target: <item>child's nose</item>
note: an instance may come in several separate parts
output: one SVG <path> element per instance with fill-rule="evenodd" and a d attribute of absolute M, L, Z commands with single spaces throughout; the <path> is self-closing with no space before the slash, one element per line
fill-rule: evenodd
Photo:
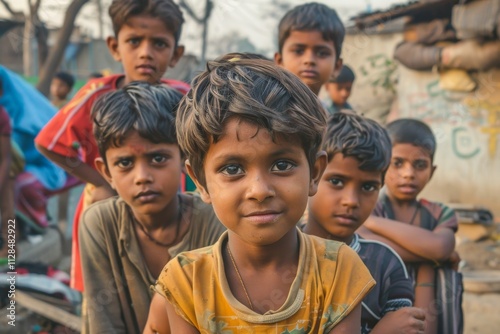
<path fill-rule="evenodd" d="M 143 41 L 141 44 L 140 49 L 140 57 L 144 57 L 149 58 L 151 57 L 152 53 L 153 46 L 151 42 L 147 41 Z"/>
<path fill-rule="evenodd" d="M 401 176 L 405 178 L 413 178 L 415 174 L 415 171 L 412 165 L 411 167 L 411 164 L 406 164 L 400 169 L 401 173 Z"/>
<path fill-rule="evenodd" d="M 315 54 L 313 50 L 305 50 L 304 53 L 303 60 L 305 64 L 315 64 L 316 60 Z"/>
<path fill-rule="evenodd" d="M 152 178 L 153 180 L 152 174 L 149 169 L 148 166 L 144 166 L 143 164 L 137 164 L 135 168 L 135 183 L 138 184 L 143 184 L 152 182 Z"/>
<path fill-rule="evenodd" d="M 254 175 L 253 177 L 249 178 L 249 183 L 247 193 L 247 199 L 255 200 L 262 203 L 266 199 L 275 196 L 274 188 L 267 178 L 263 175 L 259 173 L 258 175 Z"/>
<path fill-rule="evenodd" d="M 349 208 L 357 208 L 359 205 L 359 199 L 358 192 L 354 189 L 348 188 L 344 188 L 343 192 L 342 203 L 345 206 Z"/>

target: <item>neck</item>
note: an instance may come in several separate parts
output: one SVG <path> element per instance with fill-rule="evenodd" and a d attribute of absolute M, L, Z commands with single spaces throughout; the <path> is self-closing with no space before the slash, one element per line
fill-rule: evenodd
<path fill-rule="evenodd" d="M 396 198 L 389 192 L 387 192 L 387 195 L 392 205 L 399 208 L 403 209 L 407 209 L 413 207 L 415 207 L 417 203 L 417 199 L 416 198 L 408 200 L 403 200 Z"/>
<path fill-rule="evenodd" d="M 179 223 L 179 219 L 182 215 L 182 210 L 181 203 L 180 194 L 177 194 L 164 209 L 160 212 L 152 214 L 144 214 L 136 212 L 132 209 L 132 213 L 137 221 L 148 231 L 152 231 L 160 229 L 164 229 L 169 227 L 174 226 Z"/>
<path fill-rule="evenodd" d="M 316 236 L 325 239 L 329 240 L 333 240 L 341 242 L 343 242 L 349 245 L 353 239 L 353 235 L 350 235 L 346 237 L 342 237 L 334 235 L 330 233 L 319 224 L 314 221 L 315 220 L 310 219 L 308 223 L 304 226 L 303 232 L 307 234 Z"/>
<path fill-rule="evenodd" d="M 258 245 L 249 243 L 244 241 L 236 234 L 229 231 L 228 238 L 228 243 L 236 263 L 242 268 L 247 267 L 259 270 L 265 267 L 272 267 L 281 268 L 285 266 L 298 265 L 299 249 L 299 241 L 298 234 L 295 228 L 290 231 L 278 241 L 270 245 Z"/>

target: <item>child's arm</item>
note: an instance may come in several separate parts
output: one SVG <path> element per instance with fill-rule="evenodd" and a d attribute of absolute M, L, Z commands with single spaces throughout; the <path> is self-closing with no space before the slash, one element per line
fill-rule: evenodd
<path fill-rule="evenodd" d="M 397 252 L 404 262 L 419 262 L 428 261 L 428 259 L 419 256 L 413 253 L 402 247 L 390 240 L 385 237 L 375 233 L 370 230 L 363 225 L 356 230 L 359 235 L 365 239 L 379 241 L 387 245 Z"/>
<path fill-rule="evenodd" d="M 370 333 L 373 334 L 391 334 L 406 333 L 410 334 L 415 333 L 424 333 L 425 323 L 425 311 L 420 308 L 414 307 L 405 307 L 392 312 L 388 312 L 377 324 Z"/>
<path fill-rule="evenodd" d="M 98 171 L 82 161 L 78 158 L 68 157 L 55 152 L 37 144 L 36 147 L 42 154 L 62 168 L 67 172 L 85 182 L 90 183 L 96 186 L 95 194 L 92 199 L 93 202 L 114 196 L 116 194 L 107 181 L 100 175 Z"/>
<path fill-rule="evenodd" d="M 157 292 L 154 295 L 152 299 L 146 324 L 144 329 L 143 334 L 157 334 L 155 333 L 164 334 L 176 333 L 191 334 L 199 334 L 200 332 L 183 318 L 175 312 L 174 308 L 170 302 L 164 296 Z M 160 279 L 161 281 L 161 274 Z"/>
<path fill-rule="evenodd" d="M 167 306 L 168 302 L 164 297 L 157 293 L 155 293 L 152 299 L 147 320 L 146 325 L 144 329 L 143 334 L 154 334 L 158 333 L 163 334 L 170 334 L 170 326 L 167 313 Z"/>
<path fill-rule="evenodd" d="M 110 217 L 104 217 L 97 213 L 96 207 L 92 207 L 84 212 L 81 218 L 79 226 L 79 243 L 83 276 L 84 280 L 84 296 L 86 303 L 86 311 L 89 333 L 102 333 L 111 331 L 114 333 L 126 333 L 127 329 L 123 319 L 119 297 L 119 292 L 126 288 L 126 285 L 117 286 L 117 280 L 113 272 L 106 245 L 112 240 L 107 240 L 106 235 L 102 227 L 105 224 L 109 224 Z M 118 281 L 124 281 L 121 276 Z"/>
<path fill-rule="evenodd" d="M 360 333 L 361 325 L 361 303 L 359 303 L 352 311 L 333 328 L 328 334 L 345 334 Z"/>
<path fill-rule="evenodd" d="M 437 262 L 446 261 L 451 255 L 455 247 L 455 239 L 453 230 L 446 228 L 438 228 L 432 231 L 427 230 L 419 227 L 380 217 L 370 216 L 364 224 L 369 230 L 390 240 L 414 254 L 426 259 Z"/>
<path fill-rule="evenodd" d="M 421 264 L 419 267 L 416 281 L 415 294 L 415 306 L 423 309 L 426 313 L 425 319 L 426 325 L 424 334 L 437 334 L 437 319 L 435 297 L 435 271 L 432 265 L 426 264 Z"/>

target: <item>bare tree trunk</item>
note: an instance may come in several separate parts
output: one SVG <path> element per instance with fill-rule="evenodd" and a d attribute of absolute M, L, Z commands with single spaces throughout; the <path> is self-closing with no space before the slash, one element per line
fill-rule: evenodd
<path fill-rule="evenodd" d="M 37 41 L 38 49 L 38 63 L 39 69 L 38 74 L 40 74 L 41 70 L 43 67 L 46 61 L 48 54 L 49 51 L 47 42 L 48 40 L 48 30 L 45 25 L 41 22 L 39 21 L 35 28 L 35 36 Z"/>
<path fill-rule="evenodd" d="M 38 16 L 38 12 L 41 4 L 41 0 L 27 0 L 28 8 L 28 14 L 25 15 L 25 24 L 23 36 L 23 70 L 25 75 L 29 76 L 33 75 L 33 56 L 31 47 L 34 34 L 36 28 L 40 23 Z"/>
<path fill-rule="evenodd" d="M 208 27 L 209 20 L 213 7 L 213 0 L 206 0 L 205 5 L 205 11 L 203 17 L 199 18 L 192 9 L 184 0 L 180 0 L 179 3 L 180 6 L 185 9 L 189 16 L 191 16 L 197 23 L 202 25 L 202 46 L 201 55 L 200 66 L 205 66 L 206 56 L 207 43 Z"/>
<path fill-rule="evenodd" d="M 207 0 L 205 6 L 205 13 L 204 15 L 202 25 L 203 23 L 202 40 L 202 46 L 200 63 L 204 68 L 206 61 L 207 38 L 208 32 L 208 26 L 209 20 L 213 7 L 213 3 L 211 0 Z"/>
<path fill-rule="evenodd" d="M 25 16 L 25 22 L 23 36 L 23 71 L 25 76 L 32 76 L 32 47 L 31 49 L 32 39 L 33 21 L 31 15 L 29 14 Z"/>
<path fill-rule="evenodd" d="M 97 9 L 98 15 L 98 33 L 99 39 L 104 39 L 104 32 L 103 13 L 103 7 L 102 0 L 96 0 Z"/>
<path fill-rule="evenodd" d="M 37 88 L 40 92 L 46 96 L 48 96 L 50 88 L 50 84 L 54 74 L 59 66 L 64 54 L 64 52 L 69 41 L 73 30 L 76 17 L 81 9 L 89 0 L 73 0 L 69 6 L 66 12 L 63 24 L 61 28 L 56 42 L 53 48 L 51 49 L 46 62 L 41 71 L 40 75 L 40 79 L 38 83 Z"/>

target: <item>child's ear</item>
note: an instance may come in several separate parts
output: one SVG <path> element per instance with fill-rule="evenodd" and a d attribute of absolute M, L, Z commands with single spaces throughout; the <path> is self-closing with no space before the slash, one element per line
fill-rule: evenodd
<path fill-rule="evenodd" d="M 189 175 L 195 184 L 200 194 L 201 199 L 206 203 L 210 205 L 211 201 L 210 195 L 207 190 L 200 182 L 198 178 L 196 177 L 191 165 L 190 164 L 189 160 L 185 160 L 185 166 L 187 170 L 188 175 Z"/>
<path fill-rule="evenodd" d="M 325 170 L 327 165 L 327 153 L 324 151 L 320 151 L 317 155 L 316 160 L 313 166 L 312 167 L 311 174 L 311 178 L 309 188 L 309 196 L 312 196 L 316 194 L 318 187 L 318 185 Z"/>
<path fill-rule="evenodd" d="M 276 64 L 282 66 L 282 61 L 283 61 L 281 53 L 277 52 L 274 55 L 274 60 Z"/>
<path fill-rule="evenodd" d="M 113 183 L 111 175 L 107 166 L 103 159 L 100 157 L 99 157 L 95 159 L 95 166 L 97 170 L 110 185 L 113 189 L 115 189 Z"/>
<path fill-rule="evenodd" d="M 185 47 L 182 45 L 178 45 L 175 49 L 172 57 L 169 64 L 169 67 L 173 68 L 177 63 L 183 55 L 185 51 Z"/>
<path fill-rule="evenodd" d="M 120 62 L 121 62 L 121 57 L 118 51 L 118 42 L 117 38 L 113 36 L 109 36 L 106 41 L 107 43 L 108 49 L 109 49 L 111 54 L 115 61 Z"/>
<path fill-rule="evenodd" d="M 343 65 L 343 60 L 342 58 L 338 58 L 336 62 L 332 73 L 332 77 L 335 78 L 339 75 Z"/>

